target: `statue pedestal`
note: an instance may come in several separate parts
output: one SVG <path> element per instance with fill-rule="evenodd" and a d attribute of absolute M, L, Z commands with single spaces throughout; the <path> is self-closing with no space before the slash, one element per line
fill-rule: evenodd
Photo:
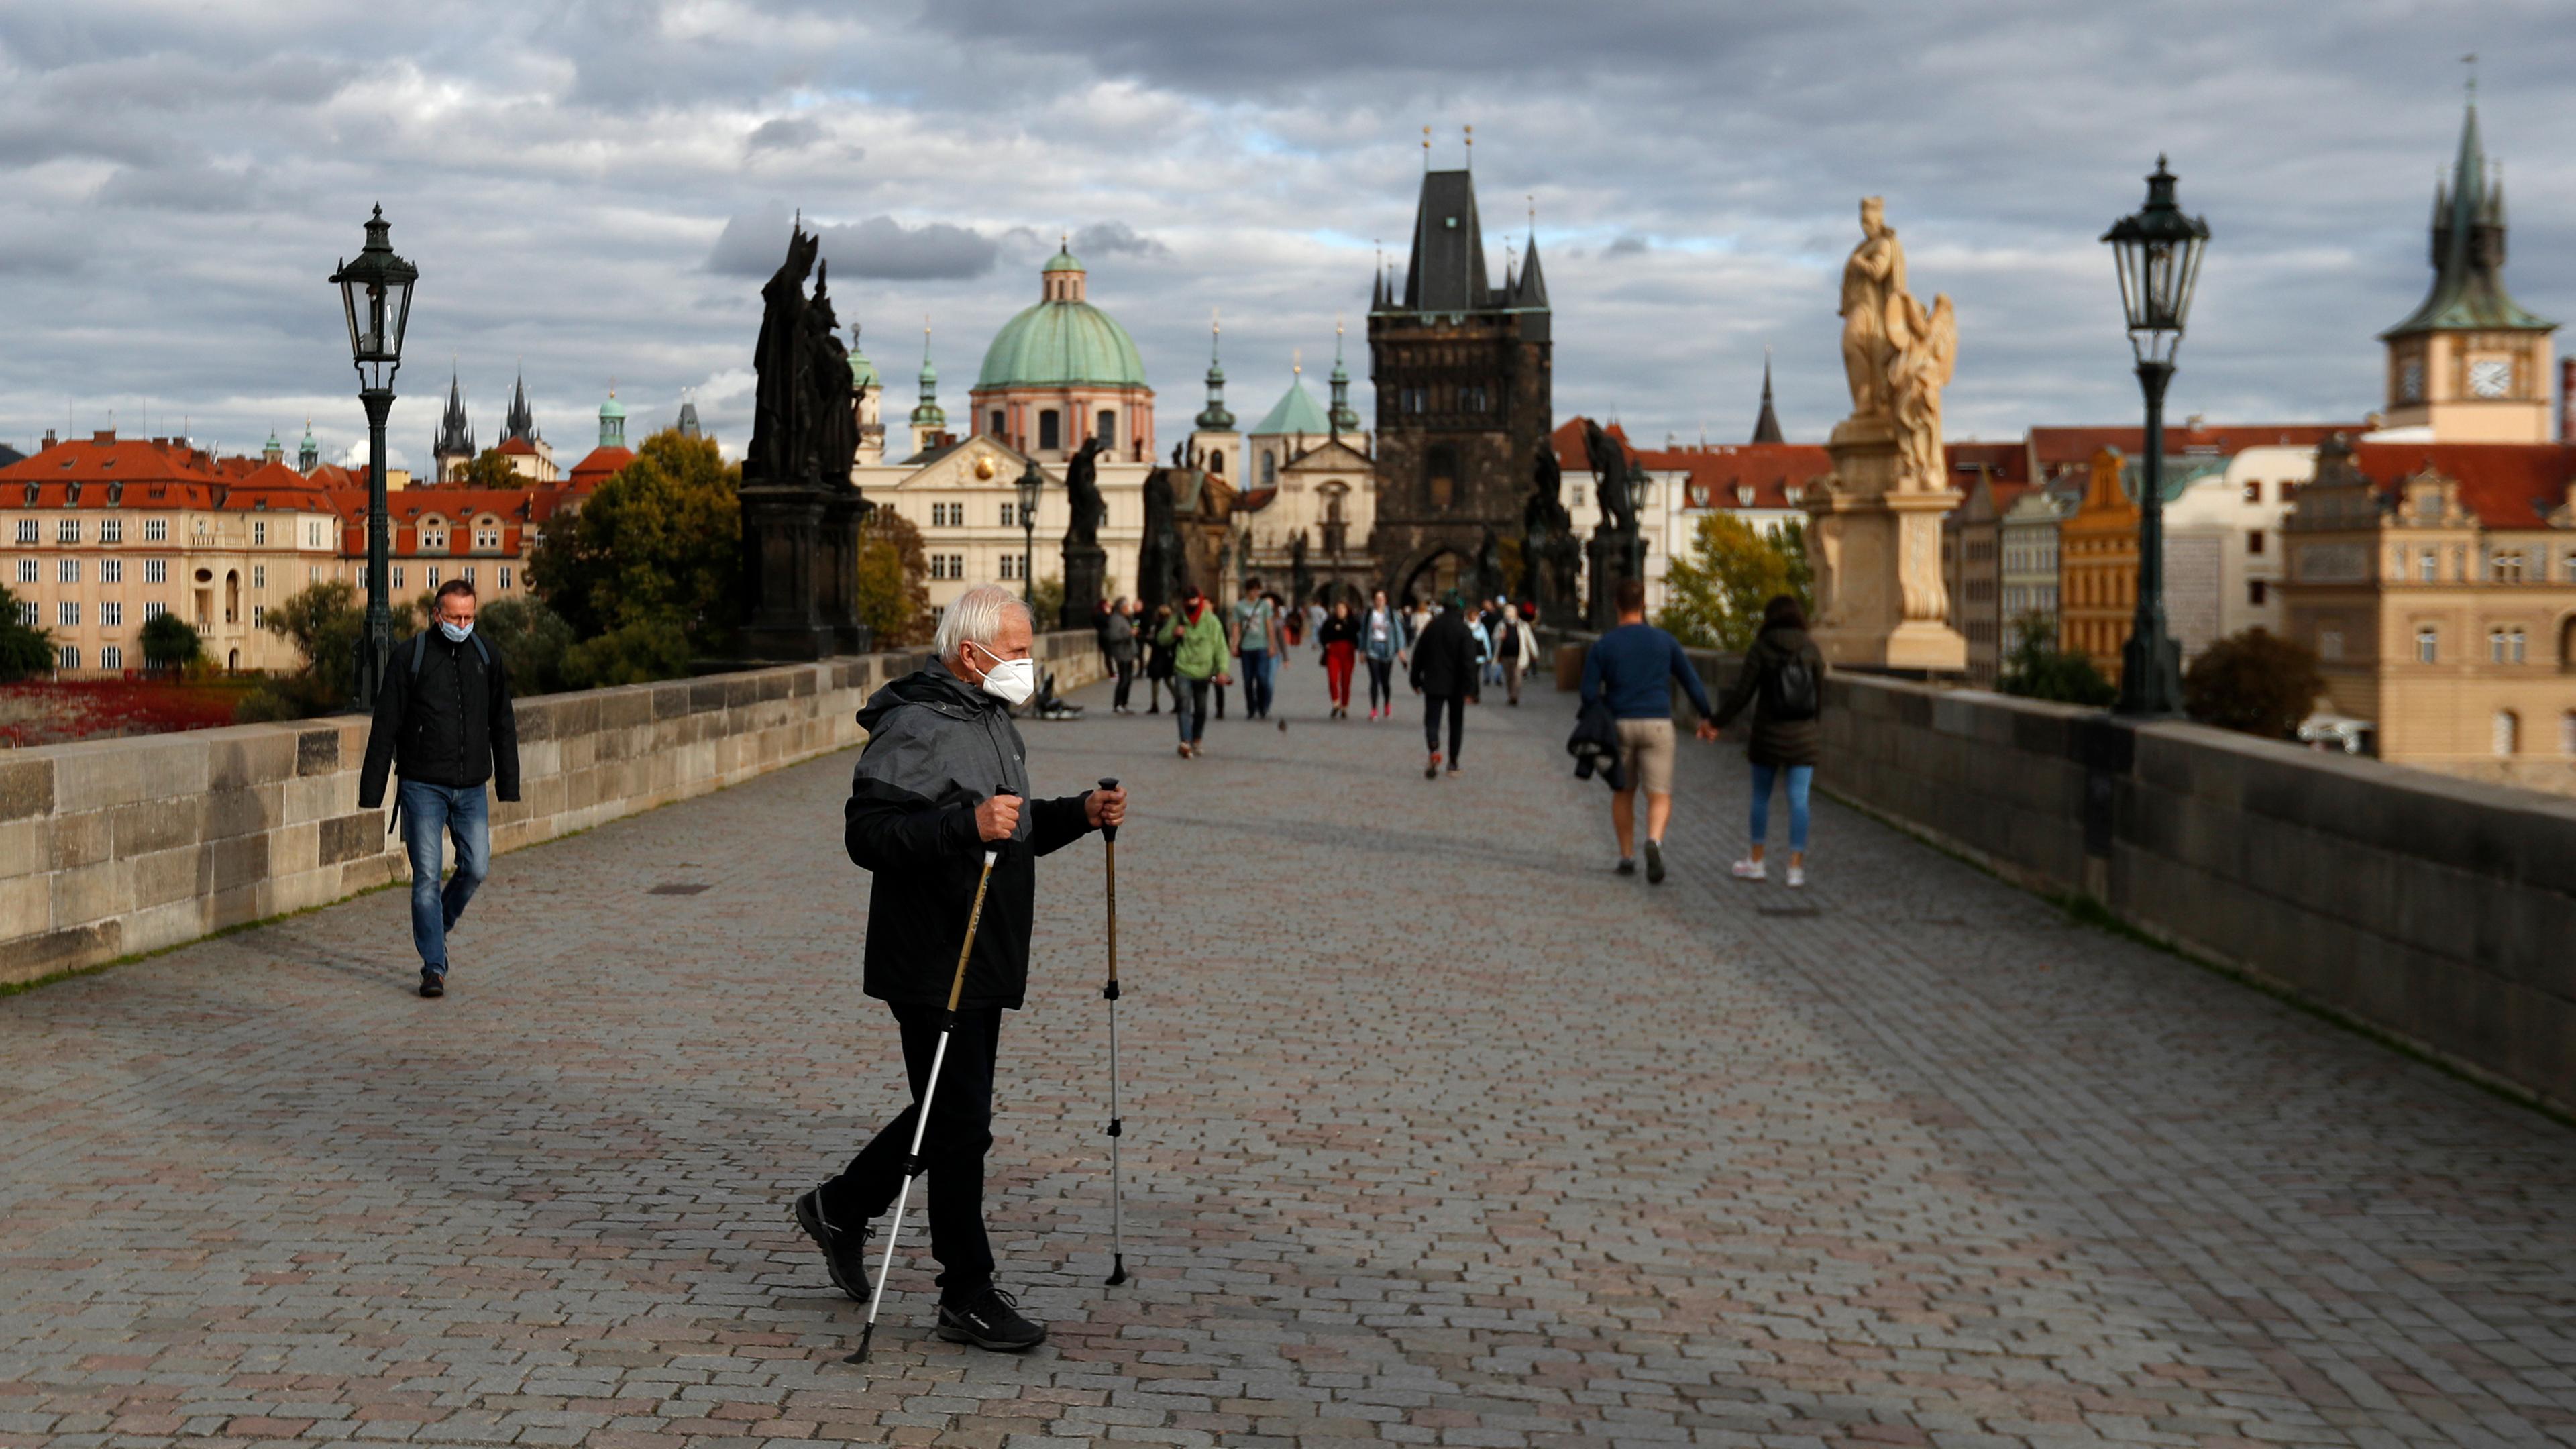
<path fill-rule="evenodd" d="M 1592 630 L 1605 631 L 1617 625 L 1616 588 L 1620 580 L 1643 577 L 1643 542 L 1640 536 L 1619 534 L 1605 527 L 1598 527 L 1586 547 L 1589 604 L 1587 614 Z"/>
<path fill-rule="evenodd" d="M 1067 630 L 1091 627 L 1104 592 L 1107 560 L 1106 549 L 1096 544 L 1079 545 L 1068 542 L 1062 546 L 1064 597 L 1058 627 Z"/>
<path fill-rule="evenodd" d="M 1941 520 L 1960 500 L 1960 493 L 1903 476 L 1894 429 L 1881 419 L 1851 418 L 1838 425 L 1828 445 L 1836 470 L 1823 494 L 1807 499 L 1817 608 L 1810 632 L 1828 663 L 1841 667 L 1943 673 L 1965 670 L 1965 639 L 1945 622 L 1950 608 L 1941 568 Z"/>
<path fill-rule="evenodd" d="M 817 563 L 824 534 L 825 498 L 813 490 L 796 486 L 765 486 L 746 482 L 739 492 L 743 516 L 742 557 L 746 613 L 741 649 L 747 657 L 770 660 L 812 660 L 837 653 L 838 641 L 821 604 Z"/>

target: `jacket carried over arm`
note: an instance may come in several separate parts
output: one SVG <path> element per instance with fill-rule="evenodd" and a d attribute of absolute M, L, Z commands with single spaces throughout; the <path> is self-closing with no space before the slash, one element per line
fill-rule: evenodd
<path fill-rule="evenodd" d="M 405 779 L 455 788 L 470 788 L 491 781 L 500 801 L 520 800 L 520 766 L 506 664 L 498 650 L 477 636 L 455 644 L 432 628 L 395 645 L 376 704 L 360 780 L 360 808 L 373 809 L 382 806 L 390 768 Z"/>
<path fill-rule="evenodd" d="M 1024 999 L 1034 907 L 1035 860 L 1087 834 L 1084 795 L 1029 801 L 1022 740 L 1003 705 L 935 663 L 878 691 L 857 716 L 870 737 L 856 766 L 845 812 L 845 847 L 852 862 L 872 873 L 863 988 L 868 996 L 899 1003 L 945 1006 L 986 849 L 997 855 L 960 1002 L 961 1009 L 1018 1008 Z M 976 806 L 1007 789 L 1025 801 L 1014 836 L 987 846 L 973 819 Z"/>

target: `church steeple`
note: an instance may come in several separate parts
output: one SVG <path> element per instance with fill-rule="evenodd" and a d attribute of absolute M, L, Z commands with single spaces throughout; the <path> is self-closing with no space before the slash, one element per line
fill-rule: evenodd
<path fill-rule="evenodd" d="M 1759 412 L 1750 442 L 1757 444 L 1777 444 L 1785 441 L 1774 410 L 1771 360 L 1767 346 Z"/>
<path fill-rule="evenodd" d="M 1225 378 L 1219 359 L 1220 322 L 1213 314 L 1211 324 L 1211 362 L 1206 374 L 1207 404 L 1194 420 L 1197 430 L 1213 432 L 1231 432 L 1237 421 L 1222 401 Z"/>
<path fill-rule="evenodd" d="M 2525 311 L 2507 294 L 2500 275 L 2506 256 L 2506 224 L 2499 164 L 2493 176 L 2482 146 L 2473 80 L 2453 169 L 2447 185 L 2437 182 L 2430 239 L 2431 261 L 2436 273 L 2431 292 L 2414 313 L 2382 336 L 2388 338 L 2447 329 L 2508 330 L 2550 330 L 2556 326 Z"/>
<path fill-rule="evenodd" d="M 461 383 L 452 369 L 450 395 L 432 451 L 435 479 L 446 482 L 458 475 L 477 453 L 461 397 Z"/>
<path fill-rule="evenodd" d="M 1331 402 L 1328 418 L 1333 435 L 1360 430 L 1360 421 L 1349 400 L 1350 377 L 1343 358 L 1344 325 L 1337 317 L 1336 328 L 1336 359 L 1329 377 Z"/>
<path fill-rule="evenodd" d="M 503 441 L 515 440 L 534 444 L 540 439 L 533 417 L 533 410 L 524 387 L 524 372 L 515 379 L 512 399 L 505 417 Z"/>
<path fill-rule="evenodd" d="M 937 372 L 931 356 L 931 326 L 925 317 L 924 336 L 924 358 L 918 377 L 919 400 L 909 416 L 916 454 L 927 453 L 947 427 L 944 413 L 937 401 Z"/>

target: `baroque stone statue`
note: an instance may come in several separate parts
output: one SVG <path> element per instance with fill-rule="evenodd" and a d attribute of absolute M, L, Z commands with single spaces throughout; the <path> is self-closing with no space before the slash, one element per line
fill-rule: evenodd
<path fill-rule="evenodd" d="M 1896 436 L 1899 455 L 1898 491 L 1930 491 L 1947 486 L 1941 443 L 1941 394 L 1954 372 L 1957 343 L 1956 315 L 1947 295 L 1937 295 L 1929 310 L 1909 292 L 1904 251 L 1895 229 L 1885 221 L 1882 198 L 1869 196 L 1860 203 L 1863 237 L 1848 258 L 1843 276 L 1840 313 L 1844 320 L 1842 347 L 1855 422 L 1881 422 Z"/>

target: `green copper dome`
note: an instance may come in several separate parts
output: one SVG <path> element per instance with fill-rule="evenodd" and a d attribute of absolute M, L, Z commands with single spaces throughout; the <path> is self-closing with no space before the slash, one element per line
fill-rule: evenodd
<path fill-rule="evenodd" d="M 626 417 L 626 411 L 612 392 L 600 408 L 599 415 L 602 419 L 622 419 Z"/>
<path fill-rule="evenodd" d="M 1060 247 L 1059 251 L 1042 268 L 1042 272 L 1086 271 L 1082 263 L 1070 254 L 1069 247 Z"/>
<path fill-rule="evenodd" d="M 1262 420 L 1250 431 L 1253 436 L 1300 434 L 1327 436 L 1332 430 L 1328 416 L 1303 387 L 1301 374 L 1292 376 L 1292 385 Z"/>
<path fill-rule="evenodd" d="M 1129 334 L 1103 311 L 1085 300 L 1039 301 L 1016 315 L 998 332 L 986 355 L 975 387 L 1094 385 L 1141 388 L 1147 386 L 1141 357 Z M 1049 270 L 1071 270 L 1051 262 Z M 1070 257 L 1060 253 L 1057 262 L 1071 262 Z"/>
<path fill-rule="evenodd" d="M 881 379 L 875 366 L 864 354 L 853 348 L 849 354 L 853 390 L 869 387 L 881 386 Z"/>

